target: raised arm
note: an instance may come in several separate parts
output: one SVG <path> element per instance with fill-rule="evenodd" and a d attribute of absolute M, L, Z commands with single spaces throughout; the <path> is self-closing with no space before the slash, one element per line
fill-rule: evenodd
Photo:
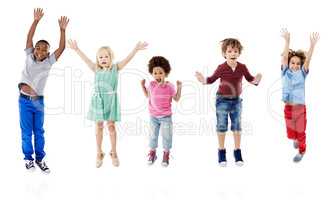
<path fill-rule="evenodd" d="M 148 43 L 144 42 L 138 42 L 135 47 L 129 54 L 128 56 L 118 63 L 118 70 L 120 70 L 124 68 L 131 60 L 136 54 L 139 50 L 145 50 L 148 45 Z"/>
<path fill-rule="evenodd" d="M 315 32 L 310 35 L 310 47 L 307 53 L 305 61 L 304 66 L 305 71 L 308 71 L 309 70 L 310 60 L 311 60 L 314 49 L 315 46 L 319 39 L 320 38 L 319 33 Z"/>
<path fill-rule="evenodd" d="M 79 56 L 87 65 L 92 71 L 95 71 L 96 67 L 96 64 L 89 59 L 79 48 L 76 41 L 74 40 L 68 40 L 68 46 L 78 54 Z"/>
<path fill-rule="evenodd" d="M 147 97 L 148 99 L 149 95 L 148 91 L 145 85 L 145 80 L 144 78 L 141 82 L 141 84 L 142 90 L 146 98 Z"/>
<path fill-rule="evenodd" d="M 173 98 L 175 101 L 179 101 L 181 96 L 182 83 L 183 82 L 177 81 L 177 91 L 174 97 Z"/>
<path fill-rule="evenodd" d="M 289 47 L 290 43 L 290 34 L 287 30 L 286 28 L 285 28 L 281 30 L 281 36 L 284 38 L 285 42 L 285 43 L 282 55 L 281 65 L 283 66 L 287 66 L 288 64 Z"/>
<path fill-rule="evenodd" d="M 59 57 L 60 57 L 63 52 L 65 48 L 66 39 L 65 34 L 66 28 L 69 21 L 69 19 L 65 16 L 61 16 L 61 17 L 58 21 L 60 29 L 60 38 L 58 50 L 57 48 L 54 53 L 57 61 Z"/>
<path fill-rule="evenodd" d="M 34 36 L 37 25 L 42 17 L 43 17 L 44 13 L 43 14 L 43 9 L 39 8 L 35 8 L 37 9 L 34 9 L 34 20 L 31 26 L 27 36 L 26 47 L 27 48 L 32 48 L 33 46 L 33 36 Z"/>

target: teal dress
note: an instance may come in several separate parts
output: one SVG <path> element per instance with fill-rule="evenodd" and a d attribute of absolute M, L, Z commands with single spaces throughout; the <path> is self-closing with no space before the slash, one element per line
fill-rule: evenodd
<path fill-rule="evenodd" d="M 120 106 L 118 97 L 117 93 L 118 77 L 118 72 L 117 65 L 113 64 L 111 69 L 105 70 L 97 70 L 95 73 L 94 93 L 91 98 L 90 108 L 88 114 L 88 119 L 94 121 L 120 121 Z"/>

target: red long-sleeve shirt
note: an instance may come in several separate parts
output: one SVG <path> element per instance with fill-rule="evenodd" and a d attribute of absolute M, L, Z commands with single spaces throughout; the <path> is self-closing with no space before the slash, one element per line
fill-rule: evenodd
<path fill-rule="evenodd" d="M 219 77 L 220 79 L 220 84 L 217 93 L 224 96 L 239 97 L 242 91 L 242 79 L 244 75 L 245 79 L 249 82 L 251 82 L 254 80 L 254 76 L 251 75 L 247 68 L 244 64 L 238 62 L 234 72 L 231 67 L 228 66 L 227 62 L 225 62 L 217 67 L 217 68 L 213 75 L 209 77 L 207 77 L 206 82 L 207 84 L 211 84 L 217 80 Z"/>

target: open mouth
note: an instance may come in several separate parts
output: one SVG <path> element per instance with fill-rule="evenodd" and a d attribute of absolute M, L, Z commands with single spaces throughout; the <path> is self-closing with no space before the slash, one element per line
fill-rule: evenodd
<path fill-rule="evenodd" d="M 159 83 L 162 81 L 161 78 L 157 78 L 156 81 Z"/>
<path fill-rule="evenodd" d="M 104 65 L 108 63 L 106 62 L 102 62 L 103 63 L 100 63 Z"/>

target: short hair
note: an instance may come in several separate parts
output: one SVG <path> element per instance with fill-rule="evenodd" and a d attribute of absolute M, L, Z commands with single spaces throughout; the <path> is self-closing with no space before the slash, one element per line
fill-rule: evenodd
<path fill-rule="evenodd" d="M 43 43 L 49 46 L 50 48 L 50 45 L 48 41 L 42 39 L 42 40 L 37 41 L 36 44 L 36 45 L 40 43 Z"/>
<path fill-rule="evenodd" d="M 164 71 L 166 74 L 167 76 L 170 73 L 171 69 L 169 62 L 167 59 L 161 56 L 155 56 L 151 58 L 148 65 L 148 69 L 150 74 L 154 73 L 153 72 L 153 68 L 157 67 L 161 67 Z"/>
<path fill-rule="evenodd" d="M 295 56 L 300 58 L 301 61 L 301 65 L 302 67 L 304 63 L 306 58 L 305 52 L 303 50 L 299 50 L 295 51 L 291 49 L 290 48 L 288 55 L 288 65 L 290 62 L 291 58 Z"/>
<path fill-rule="evenodd" d="M 240 55 L 243 49 L 243 47 L 238 39 L 232 38 L 227 38 L 221 41 L 221 45 L 222 53 L 225 53 L 227 49 L 228 46 L 231 46 L 233 48 L 238 48 Z"/>

